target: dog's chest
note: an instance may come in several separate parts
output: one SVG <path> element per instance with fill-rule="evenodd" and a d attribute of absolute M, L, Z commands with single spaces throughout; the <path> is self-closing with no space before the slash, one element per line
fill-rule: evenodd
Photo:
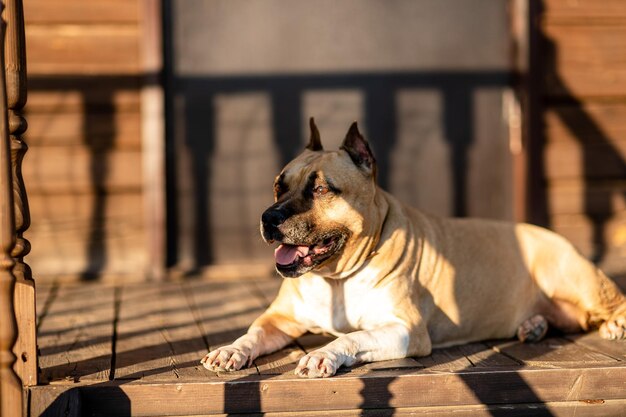
<path fill-rule="evenodd" d="M 314 277 L 302 281 L 299 287 L 303 302 L 296 305 L 295 310 L 296 319 L 307 326 L 310 331 L 317 332 L 322 331 L 337 335 L 343 334 L 363 328 L 369 312 L 374 308 L 370 301 L 372 294 L 366 287 L 349 281 L 324 279 L 319 277 Z"/>

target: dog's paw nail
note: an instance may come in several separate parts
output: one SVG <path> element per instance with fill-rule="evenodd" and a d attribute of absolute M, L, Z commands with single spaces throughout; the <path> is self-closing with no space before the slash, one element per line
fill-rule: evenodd
<path fill-rule="evenodd" d="M 295 370 L 295 374 L 301 377 L 312 378 L 329 377 L 335 374 L 338 367 L 336 356 L 332 353 L 322 351 L 320 352 L 313 352 L 301 358 Z"/>
<path fill-rule="evenodd" d="M 232 346 L 224 346 L 226 347 L 219 348 L 211 352 L 204 357 L 201 362 L 205 368 L 213 372 L 226 371 L 235 371 L 241 369 L 246 362 L 251 362 L 249 355 L 243 352 L 239 348 Z"/>

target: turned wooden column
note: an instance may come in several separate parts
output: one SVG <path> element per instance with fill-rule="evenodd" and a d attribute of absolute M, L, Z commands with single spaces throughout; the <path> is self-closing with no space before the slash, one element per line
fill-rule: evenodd
<path fill-rule="evenodd" d="M 22 236 L 30 224 L 29 208 L 21 168 L 24 155 L 28 148 L 22 137 L 28 125 L 21 113 L 26 101 L 26 63 L 23 6 L 21 0 L 3 0 L 5 7 L 3 16 L 7 26 L 4 45 L 5 59 L 6 88 L 12 169 L 13 192 L 16 234 L 16 244 L 11 254 L 16 262 L 13 272 L 16 278 L 15 293 L 15 300 L 18 331 L 18 337 L 14 350 L 17 357 L 16 370 L 24 385 L 36 385 L 37 381 L 35 291 L 35 285 L 30 268 L 24 261 L 24 257 L 30 252 L 30 243 Z"/>
<path fill-rule="evenodd" d="M 17 330 L 13 299 L 14 293 L 15 277 L 12 272 L 15 265 L 15 260 L 11 255 L 15 245 L 15 228 L 13 198 L 14 192 L 13 188 L 6 95 L 4 71 L 0 71 L 0 417 L 22 417 L 22 383 L 14 371 L 13 366 L 15 359 L 12 349 L 17 336 Z M 0 42 L 4 41 L 5 22 L 0 18 Z M 0 51 L 0 69 L 4 64 L 4 53 Z"/>

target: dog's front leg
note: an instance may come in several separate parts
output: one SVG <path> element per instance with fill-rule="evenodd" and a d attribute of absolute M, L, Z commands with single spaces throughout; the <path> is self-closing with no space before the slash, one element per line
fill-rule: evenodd
<path fill-rule="evenodd" d="M 201 361 L 204 367 L 213 371 L 233 371 L 241 369 L 245 365 L 250 366 L 257 357 L 279 350 L 305 332 L 294 322 L 282 315 L 267 312 L 262 315 L 251 325 L 246 334 L 235 340 L 232 344 L 218 348 L 208 353 Z"/>
<path fill-rule="evenodd" d="M 340 337 L 327 345 L 306 355 L 299 362 L 294 374 L 303 377 L 328 377 L 334 375 L 340 366 L 350 366 L 357 363 L 379 361 L 406 357 L 410 352 L 411 331 L 406 326 L 398 323 L 392 323 L 370 330 L 357 331 Z M 424 349 L 430 350 L 430 340 L 426 337 Z"/>

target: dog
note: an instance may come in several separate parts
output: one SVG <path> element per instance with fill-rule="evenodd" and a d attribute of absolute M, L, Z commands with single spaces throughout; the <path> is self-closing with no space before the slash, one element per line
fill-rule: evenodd
<path fill-rule="evenodd" d="M 286 165 L 274 182 L 275 203 L 262 214 L 260 229 L 266 243 L 280 243 L 274 252 L 276 269 L 284 278 L 276 299 L 242 336 L 230 345 L 218 348 L 207 354 L 201 361 L 206 368 L 215 371 L 237 371 L 259 356 L 279 350 L 306 332 L 329 333 L 338 337 L 325 346 L 302 357 L 295 370 L 296 375 L 309 378 L 333 376 L 341 366 L 415 356 L 428 356 L 434 347 L 444 347 L 482 340 L 515 337 L 527 342 L 540 341 L 550 325 L 564 332 L 576 332 L 599 328 L 600 336 L 607 339 L 626 338 L 626 298 L 614 282 L 578 253 L 566 239 L 546 229 L 531 225 L 476 219 L 447 219 L 427 214 L 406 206 L 376 185 L 376 161 L 368 143 L 360 133 L 356 122 L 351 125 L 339 151 L 324 151 L 318 129 L 310 118 L 311 138 L 304 152 Z"/>

